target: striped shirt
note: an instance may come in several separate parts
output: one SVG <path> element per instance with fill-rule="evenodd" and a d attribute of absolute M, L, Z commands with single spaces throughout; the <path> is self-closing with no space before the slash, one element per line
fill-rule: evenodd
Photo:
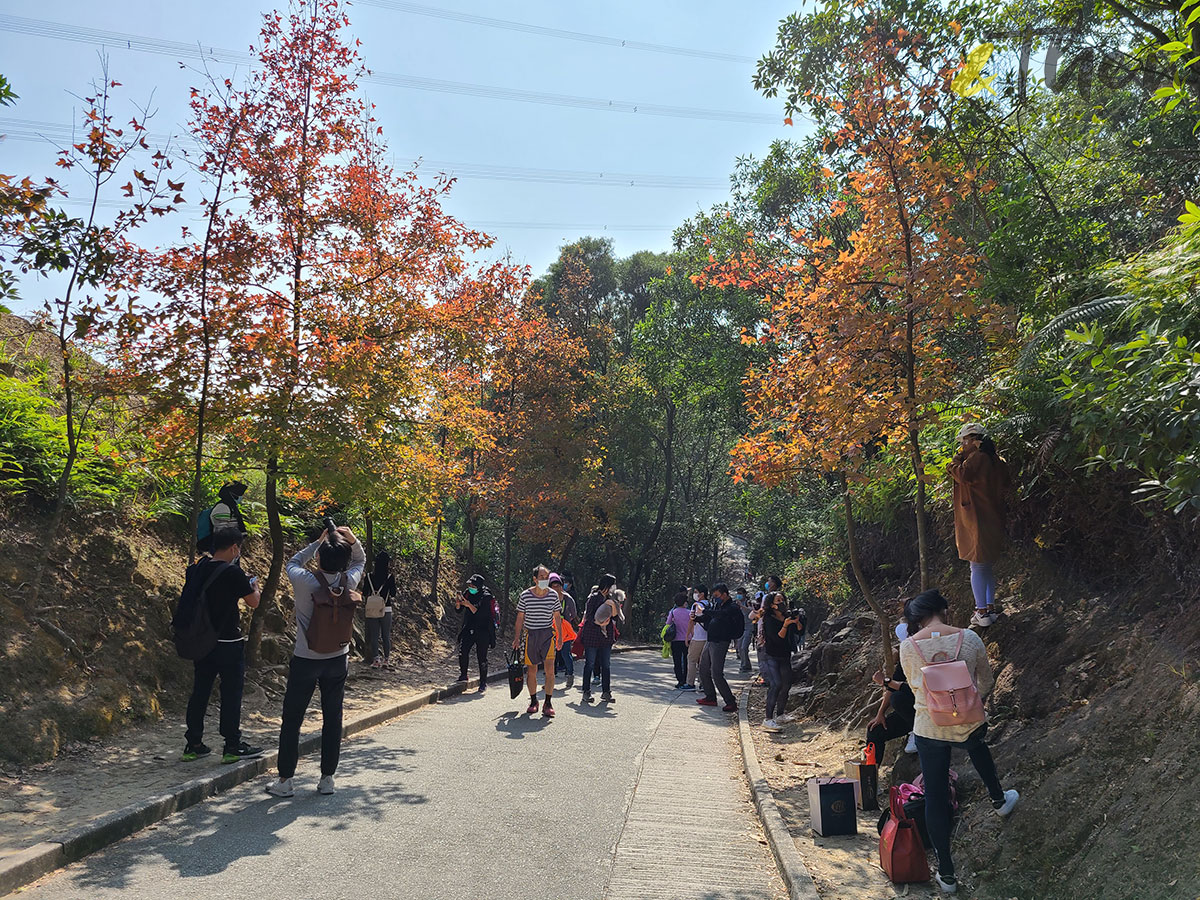
<path fill-rule="evenodd" d="M 536 629 L 549 628 L 553 626 L 555 612 L 560 611 L 559 599 L 555 591 L 548 591 L 544 597 L 537 597 L 532 587 L 526 589 L 520 596 L 517 607 L 518 612 L 525 612 L 524 627 L 531 630 Z"/>

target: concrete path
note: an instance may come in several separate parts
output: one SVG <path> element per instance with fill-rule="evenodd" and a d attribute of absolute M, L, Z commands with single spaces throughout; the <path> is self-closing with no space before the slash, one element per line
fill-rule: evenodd
<path fill-rule="evenodd" d="M 422 710 L 345 744 L 334 796 L 316 795 L 316 760 L 302 758 L 294 798 L 280 801 L 264 794 L 265 777 L 184 812 L 33 885 L 24 894 L 32 898 L 210 898 L 390 898 L 510 900 L 657 897 L 744 900 L 782 896 L 782 887 L 760 837 L 732 741 L 731 716 L 694 704 L 694 695 L 675 692 L 669 662 L 649 652 L 614 656 L 614 705 L 582 706 L 577 689 L 556 701 L 557 719 L 524 716 L 525 697 L 511 701 L 502 685 Z"/>

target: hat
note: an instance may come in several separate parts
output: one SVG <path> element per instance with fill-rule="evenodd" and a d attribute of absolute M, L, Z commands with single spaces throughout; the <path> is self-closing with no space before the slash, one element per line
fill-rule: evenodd
<path fill-rule="evenodd" d="M 557 573 L 550 573 L 548 581 L 552 584 L 556 582 L 562 585 L 563 581 L 561 576 Z"/>
<path fill-rule="evenodd" d="M 894 630 L 897 637 L 901 642 L 908 638 L 908 627 L 906 623 L 902 622 L 897 624 Z"/>
<path fill-rule="evenodd" d="M 968 436 L 974 435 L 982 437 L 986 435 L 986 431 L 982 425 L 978 423 L 967 423 L 962 426 L 958 434 L 958 439 L 961 440 Z"/>
<path fill-rule="evenodd" d="M 473 574 L 468 580 L 468 584 L 481 588 L 485 585 L 485 578 L 480 574 Z"/>

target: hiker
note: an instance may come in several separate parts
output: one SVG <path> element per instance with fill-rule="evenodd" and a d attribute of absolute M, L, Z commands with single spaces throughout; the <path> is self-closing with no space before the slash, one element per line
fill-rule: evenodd
<path fill-rule="evenodd" d="M 380 551 L 375 558 L 373 569 L 363 579 L 363 592 L 365 599 L 367 643 L 368 649 L 367 655 L 373 668 L 380 668 L 390 664 L 392 644 L 393 601 L 397 594 L 396 582 L 390 566 L 390 555 L 385 551 Z"/>
<path fill-rule="evenodd" d="M 577 635 L 575 626 L 578 621 L 578 613 L 575 601 L 564 585 L 565 578 L 555 573 L 550 573 L 550 587 L 558 596 L 560 604 L 560 621 L 561 637 L 559 641 L 555 669 L 561 664 L 566 676 L 564 690 L 570 690 L 574 682 L 574 666 L 573 643 Z"/>
<path fill-rule="evenodd" d="M 294 555 L 287 564 L 287 574 L 293 590 L 296 637 L 284 695 L 278 757 L 278 779 L 267 787 L 268 792 L 279 797 L 293 796 L 293 778 L 298 761 L 300 729 L 315 688 L 321 690 L 322 730 L 319 793 L 327 795 L 334 792 L 334 775 L 339 763 L 345 685 L 348 672 L 349 637 L 339 649 L 323 652 L 310 649 L 308 629 L 315 620 L 316 599 L 332 596 L 340 597 L 356 588 L 364 572 L 367 554 L 349 527 L 341 526 L 331 533 L 326 529 L 316 541 Z M 319 571 L 315 573 L 306 567 L 315 556 Z M 327 636 L 320 635 L 323 644 Z"/>
<path fill-rule="evenodd" d="M 197 527 L 197 549 L 202 553 L 207 554 L 212 552 L 214 532 L 223 529 L 235 529 L 240 532 L 246 533 L 245 523 L 238 503 L 248 488 L 245 484 L 236 480 L 222 486 L 218 492 L 218 502 L 210 508 L 201 512 Z"/>
<path fill-rule="evenodd" d="M 995 443 L 979 423 L 968 423 L 961 427 L 958 436 L 961 447 L 949 464 L 948 471 L 953 481 L 953 500 L 956 543 L 960 558 L 969 562 L 975 607 L 972 623 L 985 628 L 997 621 L 995 605 L 996 582 L 993 567 L 1007 543 L 1005 500 L 1011 484 L 1008 466 L 997 454 Z"/>
<path fill-rule="evenodd" d="M 686 689 L 688 643 L 686 637 L 688 629 L 691 624 L 690 612 L 687 608 L 688 599 L 686 593 L 680 592 L 675 596 L 672 609 L 667 613 L 666 620 L 667 627 L 674 625 L 675 630 L 670 646 L 673 661 L 676 684 L 676 689 L 681 690 Z"/>
<path fill-rule="evenodd" d="M 475 652 L 479 674 L 478 692 L 485 692 L 488 667 L 487 651 L 495 647 L 496 635 L 493 611 L 493 596 L 485 585 L 485 578 L 478 573 L 471 576 L 465 589 L 455 600 L 455 608 L 463 611 L 463 623 L 459 635 L 460 652 L 459 657 L 460 669 L 458 682 L 468 681 L 468 670 L 472 648 Z"/>
<path fill-rule="evenodd" d="M 904 749 L 905 753 L 916 753 L 915 736 L 912 732 L 915 712 L 915 699 L 901 666 L 898 662 L 892 678 L 885 678 L 881 669 L 873 673 L 872 681 L 884 689 L 882 700 L 875 716 L 868 724 L 866 743 L 873 746 L 876 763 L 881 765 L 886 741 L 907 735 L 908 739 Z M 901 622 L 894 628 L 898 638 L 902 643 L 908 636 L 907 624 Z"/>
<path fill-rule="evenodd" d="M 773 594 L 782 592 L 782 581 L 778 575 L 769 575 L 763 585 L 762 600 L 760 607 L 759 618 L 756 624 L 756 653 L 758 672 L 755 683 L 760 686 L 766 684 L 766 662 L 765 641 L 763 617 L 769 614 L 768 600 Z"/>
<path fill-rule="evenodd" d="M 181 611 L 203 595 L 216 639 L 215 647 L 207 655 L 194 661 L 194 684 L 187 707 L 185 745 L 182 761 L 193 761 L 212 752 L 203 742 L 204 720 L 215 679 L 220 678 L 220 733 L 224 740 L 222 763 L 229 764 L 263 755 L 263 749 L 251 746 L 241 739 L 240 720 L 245 674 L 244 638 L 241 631 L 239 601 L 252 610 L 259 605 L 260 597 L 256 578 L 250 580 L 236 563 L 240 556 L 245 534 L 236 528 L 222 528 L 213 534 L 209 543 L 210 555 L 202 558 L 187 569 L 180 604 Z"/>
<path fill-rule="evenodd" d="M 583 678 L 583 703 L 588 704 L 592 703 L 592 674 L 599 671 L 601 679 L 601 701 L 607 703 L 616 702 L 611 690 L 611 653 L 616 633 L 616 623 L 624 620 L 624 593 L 615 587 L 616 579 L 612 574 L 603 574 L 589 594 L 579 635 L 577 639 L 585 648 L 585 660 Z"/>
<path fill-rule="evenodd" d="M 698 704 L 708 706 L 717 706 L 716 696 L 718 689 L 724 702 L 723 711 L 728 712 L 737 712 L 736 700 L 724 674 L 724 666 L 730 643 L 742 636 L 743 621 L 741 611 L 733 601 L 725 584 L 719 583 L 713 587 L 713 604 L 697 617 L 696 624 L 705 628 L 707 632 L 707 638 L 701 658 L 699 669 L 700 681 L 704 696 L 696 699 Z"/>
<path fill-rule="evenodd" d="M 926 590 L 907 602 L 904 613 L 909 635 L 900 646 L 901 665 L 915 698 L 915 716 L 913 729 L 925 787 L 925 817 L 930 840 L 938 857 L 937 883 L 944 893 L 955 893 L 957 887 L 950 847 L 952 816 L 949 775 L 952 751 L 957 748 L 965 749 L 986 787 L 997 815 L 1006 816 L 1011 813 L 1019 798 L 1017 790 L 1002 789 L 990 750 L 985 742 L 987 724 L 981 703 L 994 686 L 994 678 L 982 639 L 973 631 L 948 624 L 948 601 L 936 590 Z M 966 663 L 980 702 L 976 715 L 970 712 L 970 691 L 958 690 L 954 699 L 955 706 L 961 703 L 966 719 L 981 719 L 960 724 L 936 724 L 930 708 L 930 699 L 925 688 L 924 669 L 958 659 Z"/>
<path fill-rule="evenodd" d="M 764 602 L 769 613 L 762 618 L 768 687 L 763 729 L 770 732 L 782 731 L 783 726 L 794 720 L 786 714 L 786 705 L 793 679 L 791 657 L 799 637 L 799 615 L 788 609 L 785 597 L 781 592 L 770 595 Z"/>
<path fill-rule="evenodd" d="M 698 682 L 700 662 L 707 639 L 707 632 L 703 625 L 698 622 L 698 617 L 708 609 L 708 586 L 698 585 L 693 590 L 689 629 L 687 638 L 688 644 L 688 655 L 686 681 L 683 690 L 696 691 Z"/>
<path fill-rule="evenodd" d="M 550 589 L 549 569 L 539 565 L 533 569 L 534 584 L 521 593 L 519 599 L 512 647 L 515 651 L 524 642 L 524 662 L 530 702 L 526 712 L 532 715 L 538 711 L 537 692 L 537 671 L 539 665 L 544 665 L 544 682 L 545 700 L 542 709 L 542 717 L 553 718 L 555 714 L 552 704 L 552 696 L 555 684 L 554 657 L 560 617 L 558 595 Z"/>
<path fill-rule="evenodd" d="M 753 630 L 751 626 L 750 615 L 753 610 L 753 603 L 749 600 L 747 590 L 743 587 L 739 587 L 735 593 L 735 601 L 743 613 L 743 635 L 736 643 L 737 655 L 741 663 L 739 672 L 746 675 L 752 671 L 749 653 L 750 644 L 754 638 Z"/>

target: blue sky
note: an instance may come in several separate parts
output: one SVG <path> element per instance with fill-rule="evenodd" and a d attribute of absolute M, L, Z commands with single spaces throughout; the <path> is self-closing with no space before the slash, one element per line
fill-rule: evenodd
<path fill-rule="evenodd" d="M 667 249 L 672 228 L 689 215 L 722 199 L 736 156 L 763 152 L 773 139 L 795 135 L 784 126 L 781 102 L 760 97 L 750 85 L 754 59 L 771 48 L 778 20 L 799 7 L 797 0 L 736 5 L 712 0 L 600 3 L 364 0 L 350 8 L 351 35 L 361 39 L 365 64 L 375 72 L 549 94 L 738 113 L 751 121 L 728 121 L 575 108 L 370 83 L 364 85 L 397 158 L 494 167 L 667 176 L 686 179 L 684 187 L 612 186 L 461 177 L 447 205 L 450 212 L 498 237 L 497 254 L 507 250 L 540 273 L 555 258 L 560 245 L 585 233 L 612 236 L 620 256 L 641 249 Z M 0 67 L 22 99 L 0 112 L 0 133 L 31 135 L 43 123 L 67 127 L 78 113 L 80 96 L 99 71 L 98 45 L 46 36 L 46 30 L 78 37 L 88 29 L 243 52 L 256 40 L 261 14 L 274 6 L 227 0 L 176 4 L 138 0 L 104 3 L 46 0 L 38 3 L 0 1 Z M 140 52 L 115 39 L 107 45 L 111 77 L 121 82 L 125 100 L 143 102 L 152 95 L 157 111 L 151 131 L 179 131 L 185 118 L 188 88 L 199 81 L 194 71 L 181 70 L 177 54 Z M 429 9 L 657 45 L 666 45 L 742 57 L 737 61 L 649 51 L 488 26 L 415 12 Z M 0 144 L 0 171 L 39 176 L 53 172 L 54 147 L 38 141 L 9 139 Z M 27 283 L 18 311 L 36 305 L 38 286 Z M 169 241 L 181 222 L 159 227 L 147 240 Z M 232 73 L 233 63 L 213 66 Z"/>

